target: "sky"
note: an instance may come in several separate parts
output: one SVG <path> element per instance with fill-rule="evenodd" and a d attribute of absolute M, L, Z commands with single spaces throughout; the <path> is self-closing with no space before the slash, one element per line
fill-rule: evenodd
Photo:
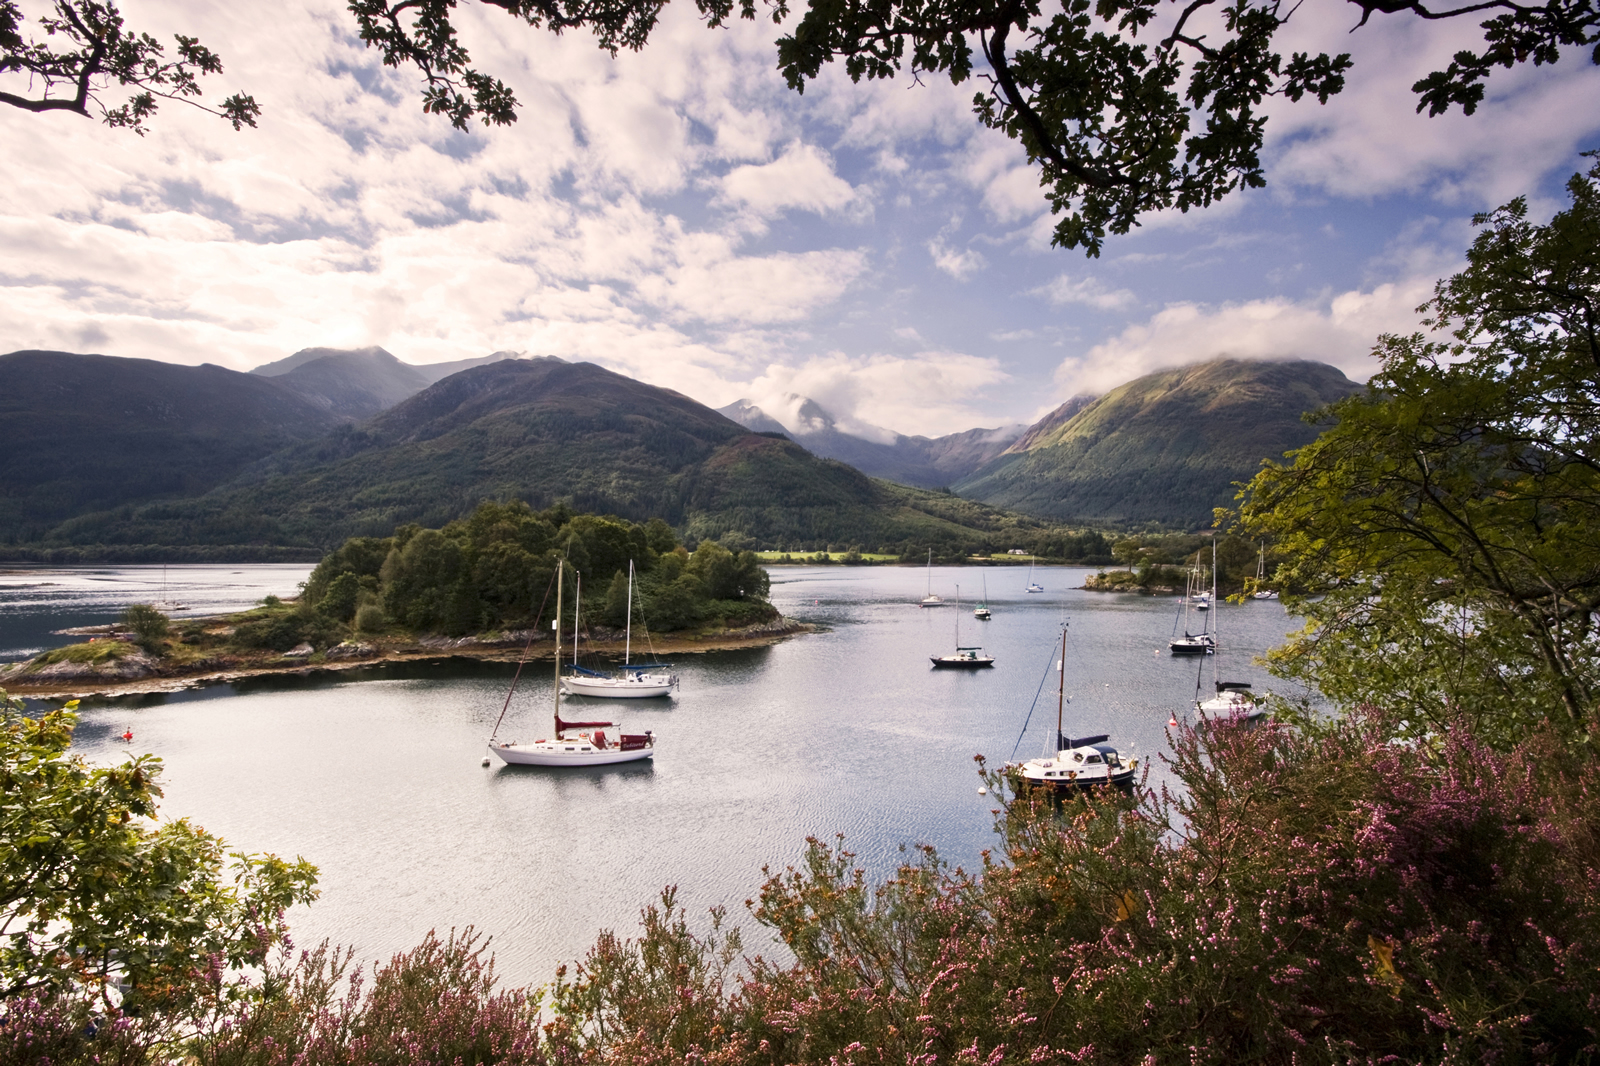
<path fill-rule="evenodd" d="M 1345 92 L 1328 103 L 1272 101 L 1265 158 L 1268 185 L 1202 211 L 1154 215 L 1130 236 L 1109 238 L 1099 259 L 1050 246 L 1050 208 L 1019 147 L 972 116 L 974 90 L 936 78 L 853 84 L 836 68 L 797 95 L 775 73 L 771 24 L 707 30 L 688 5 L 670 5 L 647 48 L 612 59 L 582 33 L 556 37 L 464 0 L 458 18 L 477 65 L 506 79 L 524 106 L 514 126 L 460 132 L 421 111 L 419 75 L 382 67 L 337 0 L 276 0 L 272 5 L 124 0 L 128 25 L 166 39 L 187 32 L 222 55 L 226 72 L 205 81 L 210 99 L 249 91 L 264 108 L 259 128 L 240 132 L 183 104 L 164 104 L 144 138 L 73 115 L 0 107 L 0 352 L 33 347 L 248 369 L 305 348 L 380 345 L 407 362 L 426 363 L 511 351 L 594 362 L 718 407 L 744 397 L 788 421 L 797 395 L 817 399 L 849 432 L 934 435 L 1035 420 L 1072 395 L 1101 392 L 1156 369 L 1220 357 L 1321 359 L 1364 381 L 1378 334 L 1418 329 L 1417 304 L 1462 261 L 1474 214 L 1526 194 L 1540 219 L 1562 206 L 1562 184 L 1600 144 L 1600 71 L 1574 49 L 1553 66 L 1496 72 L 1477 115 L 1416 116 L 1410 85 L 1477 38 L 1475 24 L 1378 15 L 1357 32 L 1351 3 L 1303 3 L 1280 38 L 1284 50 L 1351 50 L 1356 61 Z"/>

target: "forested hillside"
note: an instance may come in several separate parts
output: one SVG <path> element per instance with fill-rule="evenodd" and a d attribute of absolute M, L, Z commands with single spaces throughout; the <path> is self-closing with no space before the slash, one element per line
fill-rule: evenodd
<path fill-rule="evenodd" d="M 1125 525 L 1155 522 L 1177 526 L 1209 526 L 1214 508 L 1232 502 L 1236 482 L 1248 481 L 1263 462 L 1311 442 L 1320 430 L 1301 416 L 1359 390 L 1335 367 L 1308 361 L 1260 362 L 1227 359 L 1157 372 L 1120 386 L 1045 432 L 1026 434 L 1017 447 L 953 486 L 958 493 L 997 506 L 1067 521 L 1096 520 Z"/>

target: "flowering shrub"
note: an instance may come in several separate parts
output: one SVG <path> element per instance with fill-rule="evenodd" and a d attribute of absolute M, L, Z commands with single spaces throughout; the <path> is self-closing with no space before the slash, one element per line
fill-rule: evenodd
<path fill-rule="evenodd" d="M 194 1057 L 199 1066 L 470 1066 L 493 1063 L 508 1066 L 542 1066 L 535 1006 L 524 991 L 494 992 L 493 962 L 484 958 L 486 946 L 470 928 L 441 942 L 432 932 L 416 949 L 397 955 L 373 972 L 370 992 L 366 990 L 361 967 L 351 968 L 349 951 L 330 950 L 327 944 L 281 963 L 267 973 L 262 1000 L 240 1014 L 220 1020 L 197 1044 Z"/>
<path fill-rule="evenodd" d="M 1539 736 L 1502 755 L 1450 727 L 1427 744 L 1397 741 L 1385 715 L 1365 711 L 1318 731 L 1221 725 L 1179 732 L 1173 766 L 1183 790 L 1129 801 L 1107 795 L 1055 804 L 1042 796 L 1018 795 L 996 812 L 1001 845 L 976 875 L 947 867 L 927 848 L 884 884 L 870 888 L 841 843 L 812 842 L 802 867 L 768 878 L 754 915 L 780 935 L 791 960 L 753 959 L 735 988 L 711 996 L 680 915 L 651 913 L 639 942 L 602 941 L 585 962 L 586 995 L 557 998 L 557 1027 L 590 1036 L 566 1061 L 653 1063 L 977 1064 L 1083 1062 L 1125 1063 L 1582 1061 L 1595 1057 L 1600 1010 L 1600 779 L 1591 760 Z M 694 1040 L 666 1040 L 680 1003 L 694 1018 Z"/>

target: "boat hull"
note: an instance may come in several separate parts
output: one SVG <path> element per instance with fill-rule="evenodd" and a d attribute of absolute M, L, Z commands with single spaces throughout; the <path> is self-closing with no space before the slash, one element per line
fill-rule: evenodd
<path fill-rule="evenodd" d="M 964 669 L 969 670 L 993 667 L 995 660 L 991 657 L 967 658 L 955 656 L 948 657 L 929 657 L 933 667 L 937 669 Z"/>
<path fill-rule="evenodd" d="M 561 682 L 563 691 L 570 695 L 610 698 L 654 698 L 668 695 L 673 687 L 672 680 L 635 680 L 631 678 L 585 678 L 563 677 Z"/>
<path fill-rule="evenodd" d="M 1206 642 L 1196 641 L 1172 641 L 1169 646 L 1172 655 L 1203 655 L 1212 654 L 1215 645 Z"/>
<path fill-rule="evenodd" d="M 1110 787 L 1122 792 L 1131 792 L 1136 774 L 1133 769 L 1126 769 L 1110 776 L 1080 776 L 1076 778 L 1038 779 L 1024 775 L 1017 776 L 1028 787 L 1057 794 L 1079 795 L 1100 788 Z"/>
<path fill-rule="evenodd" d="M 512 743 L 488 744 L 488 752 L 507 765 L 555 767 L 583 767 L 616 764 L 653 758 L 653 744 L 632 750 L 617 747 L 601 750 L 588 745 L 554 742 L 523 744 Z"/>

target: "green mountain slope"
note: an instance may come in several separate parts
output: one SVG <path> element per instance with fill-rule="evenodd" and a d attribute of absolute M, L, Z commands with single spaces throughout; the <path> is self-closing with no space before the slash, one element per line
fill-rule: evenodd
<path fill-rule="evenodd" d="M 1213 507 L 1232 503 L 1235 481 L 1247 480 L 1265 460 L 1310 442 L 1319 431 L 1300 416 L 1360 388 L 1333 367 L 1310 361 L 1265 362 L 1224 360 L 1158 372 L 1118 387 L 1046 433 L 1025 435 L 1017 446 L 953 487 L 959 494 L 997 506 L 1060 520 L 1095 520 L 1119 523 L 1209 524 Z"/>
<path fill-rule="evenodd" d="M 340 419 L 271 380 L 208 365 L 190 367 L 149 360 L 44 351 L 20 351 L 0 356 L 0 426 L 4 426 L 0 458 L 0 544 L 37 540 L 58 523 L 84 512 L 103 511 L 158 499 L 196 496 L 237 475 L 247 465 L 296 442 L 325 435 Z"/>
<path fill-rule="evenodd" d="M 909 541 L 980 545 L 991 536 L 1047 527 L 943 494 L 910 490 L 871 479 L 843 463 L 819 459 L 785 438 L 755 434 L 687 397 L 586 364 L 544 358 L 496 362 L 452 375 L 358 427 L 345 425 L 322 438 L 288 447 L 202 497 L 147 508 L 79 516 L 44 539 L 53 544 L 126 545 L 254 544 L 327 549 L 354 535 L 387 535 L 404 522 L 436 527 L 469 512 L 483 499 L 519 499 L 540 509 L 563 499 L 577 509 L 641 520 L 661 516 L 694 540 L 735 534 L 752 544 L 812 547 L 841 542 L 875 547 Z"/>

